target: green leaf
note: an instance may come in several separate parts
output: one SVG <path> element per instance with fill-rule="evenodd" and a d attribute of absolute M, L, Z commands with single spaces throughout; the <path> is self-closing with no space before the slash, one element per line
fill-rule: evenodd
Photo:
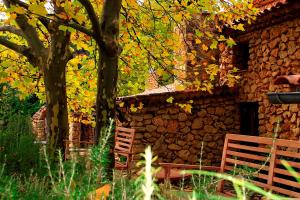
<path fill-rule="evenodd" d="M 213 41 L 210 46 L 210 49 L 217 49 L 218 41 L 217 40 L 213 40 Z"/>
<path fill-rule="evenodd" d="M 48 14 L 47 10 L 45 8 L 44 4 L 31 4 L 28 9 L 30 11 L 35 14 L 39 15 L 44 16 Z"/>
<path fill-rule="evenodd" d="M 173 103 L 174 98 L 172 96 L 170 97 L 166 100 L 166 102 L 171 103 Z"/>
<path fill-rule="evenodd" d="M 236 43 L 231 37 L 227 39 L 226 42 L 228 47 L 232 47 L 237 44 Z"/>

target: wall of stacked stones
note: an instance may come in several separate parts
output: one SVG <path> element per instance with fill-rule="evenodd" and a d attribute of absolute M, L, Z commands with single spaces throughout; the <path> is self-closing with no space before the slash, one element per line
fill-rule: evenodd
<path fill-rule="evenodd" d="M 266 95 L 267 92 L 282 91 L 289 91 L 289 85 L 277 86 L 273 84 L 276 77 L 280 75 L 295 74 L 300 74 L 300 19 L 296 19 L 252 32 L 246 34 L 237 38 L 236 41 L 248 41 L 250 50 L 250 58 L 248 62 L 248 70 L 241 73 L 241 82 L 239 88 L 239 92 L 238 101 L 243 102 L 259 102 L 259 132 L 261 136 L 272 136 L 278 120 L 280 120 L 279 130 L 278 134 L 280 138 L 294 139 L 298 140 L 300 135 L 300 131 L 299 127 L 300 123 L 300 105 L 294 104 L 278 105 L 270 104 Z M 221 55 L 221 60 L 222 66 L 225 71 L 232 68 L 233 53 L 231 49 L 225 49 Z"/>
<path fill-rule="evenodd" d="M 162 103 L 158 103 L 146 106 L 142 110 L 133 113 L 131 112 L 127 113 L 128 122 L 119 125 L 132 127 L 137 131 L 133 149 L 135 155 L 135 159 L 139 159 L 139 154 L 143 152 L 146 146 L 150 145 L 155 155 L 157 155 L 159 161 L 163 162 L 186 163 L 199 163 L 200 157 L 203 164 L 219 164 L 222 153 L 225 134 L 230 132 L 237 133 L 239 129 L 239 120 L 238 107 L 236 106 L 234 97 L 214 97 L 212 98 L 193 100 L 193 106 L 192 113 L 187 113 L 174 104 Z M 201 148 L 202 150 L 202 158 L 201 155 Z"/>

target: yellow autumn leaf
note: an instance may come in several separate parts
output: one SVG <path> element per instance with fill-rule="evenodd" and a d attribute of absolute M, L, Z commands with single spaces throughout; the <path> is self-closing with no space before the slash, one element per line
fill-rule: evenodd
<path fill-rule="evenodd" d="M 174 98 L 172 96 L 170 97 L 166 100 L 166 102 L 171 103 L 173 103 Z"/>
<path fill-rule="evenodd" d="M 144 103 L 140 102 L 138 108 L 138 109 L 142 109 L 143 108 L 143 104 Z"/>
<path fill-rule="evenodd" d="M 191 104 L 185 104 L 184 109 L 185 112 L 191 113 L 192 109 L 192 108 Z"/>
<path fill-rule="evenodd" d="M 25 14 L 26 12 L 27 11 L 23 8 L 21 7 L 17 7 L 14 9 L 14 13 L 15 12 L 18 14 Z"/>
<path fill-rule="evenodd" d="M 137 110 L 137 109 L 134 104 L 131 104 L 130 107 L 130 111 L 132 112 L 136 112 Z"/>
<path fill-rule="evenodd" d="M 204 44 L 202 44 L 202 49 L 205 51 L 209 50 L 208 49 L 208 47 Z"/>
<path fill-rule="evenodd" d="M 202 43 L 201 42 L 201 40 L 197 38 L 196 40 L 195 38 L 195 43 L 198 44 Z"/>
<path fill-rule="evenodd" d="M 119 107 L 122 107 L 120 108 L 124 107 L 124 102 L 120 102 L 119 105 Z"/>

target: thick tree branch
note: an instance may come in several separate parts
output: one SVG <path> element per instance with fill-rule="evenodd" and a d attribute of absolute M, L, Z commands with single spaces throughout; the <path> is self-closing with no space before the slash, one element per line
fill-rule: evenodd
<path fill-rule="evenodd" d="M 88 15 L 90 19 L 92 24 L 92 28 L 94 33 L 94 38 L 98 43 L 99 45 L 102 41 L 102 35 L 101 30 L 100 21 L 90 1 L 88 0 L 79 0 L 79 1 L 84 7 L 85 8 Z"/>
<path fill-rule="evenodd" d="M 91 37 L 95 38 L 95 33 L 94 35 L 93 31 L 90 30 L 83 26 L 82 26 L 79 24 L 73 22 L 69 22 L 60 20 L 57 22 L 59 23 L 66 26 L 73 28 L 76 30 L 77 30 Z"/>
<path fill-rule="evenodd" d="M 28 19 L 25 15 L 21 14 L 17 14 L 16 21 L 18 25 L 21 29 L 24 34 L 24 37 L 28 43 L 35 55 L 41 55 L 41 53 L 45 52 L 46 49 L 45 48 L 41 40 L 39 39 L 38 34 L 35 28 L 28 23 Z M 7 8 L 10 8 L 11 4 L 17 5 L 12 1 L 16 1 L 14 0 L 3 0 L 4 3 Z"/>
<path fill-rule="evenodd" d="M 22 37 L 24 36 L 22 31 L 21 30 L 16 28 L 17 27 L 11 26 L 0 26 L 0 31 L 4 31 L 3 32 L 5 31 L 15 34 L 19 36 L 23 36 Z"/>
<path fill-rule="evenodd" d="M 23 55 L 28 58 L 32 59 L 32 55 L 30 53 L 30 48 L 26 46 L 22 45 L 18 45 L 6 39 L 5 37 L 1 36 L 0 37 L 0 44 L 18 53 Z"/>
<path fill-rule="evenodd" d="M 29 5 L 26 3 L 22 1 L 18 0 L 8 0 L 14 4 L 19 5 L 21 7 L 26 8 L 24 9 L 28 10 Z M 48 26 L 50 22 L 50 20 L 46 18 L 42 17 L 38 17 L 39 21 L 48 29 Z"/>

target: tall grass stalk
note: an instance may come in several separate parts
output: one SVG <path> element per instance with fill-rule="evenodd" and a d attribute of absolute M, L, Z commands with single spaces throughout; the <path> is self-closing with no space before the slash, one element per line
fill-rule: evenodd
<path fill-rule="evenodd" d="M 188 170 L 184 173 L 200 174 L 203 175 L 212 176 L 217 178 L 226 180 L 230 181 L 235 185 L 246 188 L 257 193 L 262 195 L 267 198 L 273 200 L 281 200 L 285 198 L 281 196 L 270 193 L 272 192 L 267 192 L 259 187 L 258 187 L 253 184 L 248 182 L 243 179 L 239 179 L 234 177 L 230 175 L 213 172 L 208 171 L 196 170 Z M 238 189 L 238 193 L 240 193 L 238 197 L 239 200 L 243 200 L 244 199 L 246 195 L 240 195 L 243 193 L 239 190 L 241 189 Z"/>

